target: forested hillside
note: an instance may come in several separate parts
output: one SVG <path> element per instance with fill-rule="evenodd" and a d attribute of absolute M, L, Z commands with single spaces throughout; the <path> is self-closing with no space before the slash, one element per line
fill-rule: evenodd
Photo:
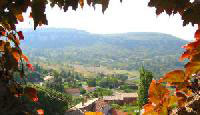
<path fill-rule="evenodd" d="M 24 30 L 24 33 L 26 40 L 22 43 L 26 53 L 34 61 L 42 61 L 50 63 L 63 63 L 80 64 L 82 65 L 95 67 L 103 66 L 114 69 L 128 70 L 131 71 L 137 70 L 142 64 L 148 69 L 159 75 L 172 69 L 177 68 L 183 67 L 183 63 L 178 62 L 178 58 L 182 52 L 181 47 L 188 42 L 175 37 L 170 35 L 159 33 L 147 33 L 143 32 L 135 33 L 113 34 L 107 34 L 103 35 L 97 34 L 93 34 L 83 31 L 72 29 L 39 29 L 35 31 L 29 30 Z"/>

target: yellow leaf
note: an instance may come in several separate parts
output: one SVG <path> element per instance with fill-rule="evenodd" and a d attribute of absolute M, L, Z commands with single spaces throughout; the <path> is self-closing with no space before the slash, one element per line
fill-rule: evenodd
<path fill-rule="evenodd" d="M 81 8 L 83 8 L 84 4 L 84 0 L 80 0 L 80 2 L 79 0 Z"/>
<path fill-rule="evenodd" d="M 174 96 L 170 96 L 169 101 L 168 107 L 169 107 L 177 103 L 178 99 L 178 97 Z"/>
<path fill-rule="evenodd" d="M 15 60 L 18 61 L 20 60 L 20 54 L 16 51 L 12 51 L 12 54 Z"/>
<path fill-rule="evenodd" d="M 171 72 L 170 72 L 166 74 L 165 73 L 164 79 L 163 77 L 161 81 L 164 82 L 172 83 L 173 82 L 184 82 L 186 78 L 185 76 L 185 72 L 182 70 L 175 70 Z"/>
<path fill-rule="evenodd" d="M 2 40 L 0 40 L 0 51 L 4 51 L 4 47 L 6 43 Z"/>
<path fill-rule="evenodd" d="M 169 94 L 169 90 L 165 87 L 161 85 L 163 84 L 159 83 L 158 83 L 154 80 L 153 80 L 149 88 L 149 100 L 153 103 L 157 105 L 160 103 L 161 103 L 161 102 L 164 98 L 166 96 Z"/>
<path fill-rule="evenodd" d="M 20 22 L 23 22 L 24 20 L 23 15 L 21 14 L 17 14 L 16 17 Z"/>
<path fill-rule="evenodd" d="M 188 78 L 192 76 L 192 74 L 196 74 L 200 69 L 200 62 L 195 62 L 197 61 L 193 62 L 188 62 L 185 66 L 186 70 L 185 74 L 186 72 L 186 75 Z"/>

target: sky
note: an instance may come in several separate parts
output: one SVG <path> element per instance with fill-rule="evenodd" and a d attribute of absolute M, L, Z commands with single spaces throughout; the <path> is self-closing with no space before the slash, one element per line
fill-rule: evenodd
<path fill-rule="evenodd" d="M 155 13 L 155 9 L 147 6 L 149 0 L 123 0 L 123 3 L 118 2 L 121 0 L 110 0 L 109 7 L 103 15 L 100 5 L 96 5 L 96 9 L 87 5 L 82 9 L 80 7 L 75 11 L 71 10 L 71 9 L 65 12 L 57 7 L 52 8 L 47 6 L 46 12 L 48 21 L 48 26 L 44 26 L 42 27 L 67 28 L 72 28 L 86 31 L 91 33 L 106 34 L 118 33 L 135 32 L 158 32 L 170 34 L 186 40 L 193 40 L 194 34 L 197 28 L 190 25 L 183 27 L 181 18 L 178 14 L 170 16 L 164 13 L 158 16 L 157 17 Z M 24 14 L 25 18 L 25 22 L 19 24 L 18 28 L 33 28 L 33 23 L 31 19 L 28 19 L 28 14 Z"/>

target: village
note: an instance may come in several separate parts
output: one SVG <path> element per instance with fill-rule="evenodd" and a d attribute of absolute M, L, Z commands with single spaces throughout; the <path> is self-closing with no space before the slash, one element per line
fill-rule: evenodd
<path fill-rule="evenodd" d="M 80 99 L 80 101 L 78 101 L 73 105 L 67 109 L 66 108 L 65 115 L 84 115 L 84 113 L 89 112 L 99 112 L 103 115 L 127 115 L 130 113 L 137 113 L 138 109 L 137 104 L 137 100 L 138 96 L 137 91 L 138 87 L 136 83 L 130 82 L 134 78 L 129 78 L 128 76 L 124 75 L 115 75 L 115 77 L 111 76 L 103 75 L 97 75 L 97 77 L 93 78 L 86 78 L 82 77 L 79 73 L 70 71 L 66 72 L 63 71 L 59 73 L 55 73 L 55 71 L 48 71 L 46 75 L 41 74 L 41 70 L 33 72 L 29 74 L 34 75 L 36 77 L 32 77 L 31 81 L 33 81 L 43 87 L 46 87 L 54 89 L 64 94 L 66 94 L 72 96 L 73 98 Z M 130 109 L 128 110 L 123 110 L 123 108 L 127 108 L 130 107 Z"/>
<path fill-rule="evenodd" d="M 137 97 L 138 97 L 137 93 L 119 93 L 115 92 L 112 96 L 104 96 L 100 98 L 84 98 L 84 100 L 80 103 L 66 111 L 65 115 L 84 115 L 85 112 L 102 112 L 103 114 L 104 115 L 124 115 L 128 114 L 127 112 L 123 112 L 119 110 L 115 109 L 112 108 L 110 104 L 117 104 L 119 105 L 132 104 L 137 101 Z M 67 92 L 75 96 L 81 96 L 80 93 L 81 92 L 77 89 L 68 89 Z M 89 87 L 85 89 L 91 92 L 93 88 L 89 88 Z"/>

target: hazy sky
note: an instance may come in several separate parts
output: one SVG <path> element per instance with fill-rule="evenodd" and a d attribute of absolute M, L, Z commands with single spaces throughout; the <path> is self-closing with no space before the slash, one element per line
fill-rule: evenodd
<path fill-rule="evenodd" d="M 93 33 L 114 33 L 135 32 L 159 32 L 171 34 L 178 37 L 188 40 L 192 40 L 196 27 L 193 27 L 190 25 L 183 27 L 181 18 L 179 15 L 169 16 L 163 13 L 162 15 L 156 17 L 155 9 L 147 6 L 149 0 L 123 0 L 122 5 L 119 1 L 121 0 L 111 0 L 108 9 L 102 14 L 100 5 L 96 5 L 96 10 L 92 7 L 86 6 L 82 9 L 80 8 L 75 11 L 69 10 L 68 12 L 64 12 L 57 8 L 53 8 L 47 7 L 46 11 L 49 24 L 47 27 L 66 28 L 74 28 L 87 31 Z M 20 23 L 19 27 L 22 28 L 33 27 L 32 21 L 29 19 L 27 22 Z"/>

